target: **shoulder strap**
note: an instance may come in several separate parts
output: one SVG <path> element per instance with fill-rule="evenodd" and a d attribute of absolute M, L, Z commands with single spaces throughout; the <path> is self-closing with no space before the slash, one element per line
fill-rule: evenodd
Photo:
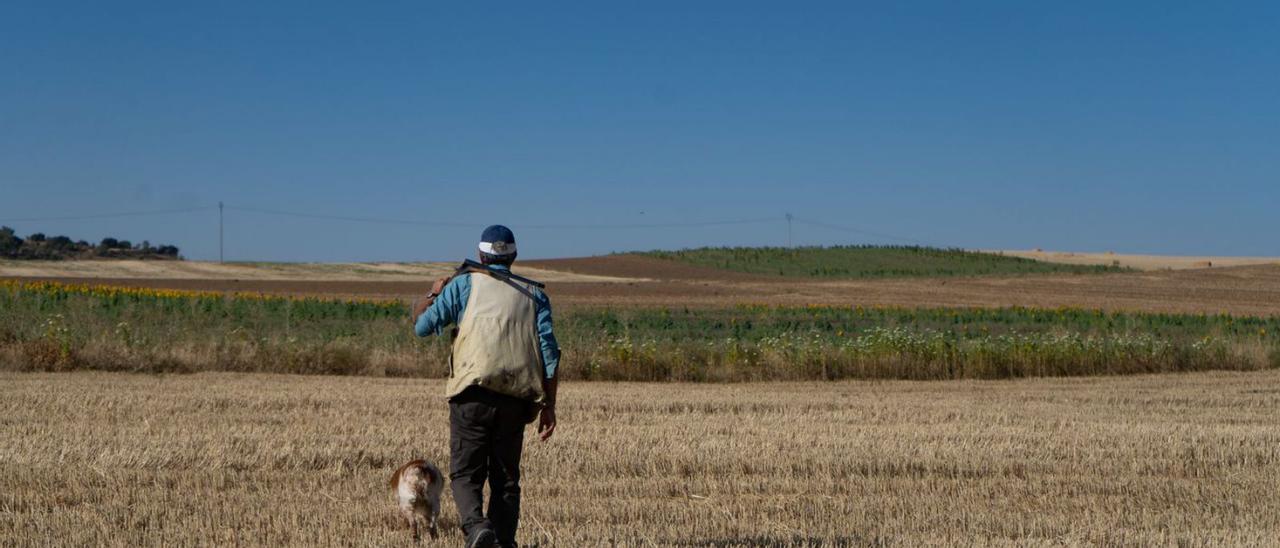
<path fill-rule="evenodd" d="M 527 288 L 514 280 L 513 278 L 531 282 L 534 286 L 542 287 L 542 284 L 499 270 L 490 268 L 470 260 L 467 260 L 456 269 L 454 276 L 464 273 L 473 273 L 486 275 L 503 282 L 515 289 L 532 300 L 537 300 L 537 297 Z"/>
<path fill-rule="evenodd" d="M 508 270 L 504 270 L 496 269 L 467 258 L 459 268 L 469 267 L 487 271 L 491 274 L 512 279 L 540 288 L 545 288 L 545 284 L 513 273 Z"/>

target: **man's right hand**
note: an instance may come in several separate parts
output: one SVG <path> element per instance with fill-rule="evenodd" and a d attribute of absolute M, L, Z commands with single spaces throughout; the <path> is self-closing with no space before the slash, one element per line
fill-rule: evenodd
<path fill-rule="evenodd" d="M 555 407 L 543 407 L 540 412 L 538 430 L 538 434 L 541 441 L 547 441 L 552 435 L 556 426 Z"/>

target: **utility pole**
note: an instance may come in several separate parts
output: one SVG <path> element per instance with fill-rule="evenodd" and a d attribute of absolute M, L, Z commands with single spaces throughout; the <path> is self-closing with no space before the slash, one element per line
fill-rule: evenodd
<path fill-rule="evenodd" d="M 792 223 L 793 217 L 791 213 L 786 213 L 785 216 L 787 222 L 788 228 L 788 248 L 793 248 L 792 237 Z"/>
<path fill-rule="evenodd" d="M 219 262 L 220 264 L 224 262 L 223 247 L 223 213 L 224 205 L 222 201 L 219 201 L 218 205 L 219 211 Z"/>

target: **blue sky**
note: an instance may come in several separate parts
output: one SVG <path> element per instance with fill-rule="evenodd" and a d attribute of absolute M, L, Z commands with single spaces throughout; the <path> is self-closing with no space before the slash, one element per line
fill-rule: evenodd
<path fill-rule="evenodd" d="M 368 223 L 226 211 L 228 260 L 451 260 L 470 255 L 485 224 L 508 223 L 527 258 L 708 245 L 780 245 L 788 238 L 782 215 L 935 245 L 1194 254 L 1280 255 L 1280 32 L 1280 4 L 1148 2 L 853 2 L 433 3 L 227 2 L 9 2 L 0 5 L 0 225 L 93 240 L 108 236 L 177 244 L 189 258 L 217 258 L 217 210 L 147 216 L 47 221 L 32 219 L 211 206 L 217 204 L 332 216 L 441 222 L 449 226 Z M 889 243 L 905 241 L 796 223 L 796 244 Z M 635 228 L 616 227 L 771 218 L 750 224 Z"/>

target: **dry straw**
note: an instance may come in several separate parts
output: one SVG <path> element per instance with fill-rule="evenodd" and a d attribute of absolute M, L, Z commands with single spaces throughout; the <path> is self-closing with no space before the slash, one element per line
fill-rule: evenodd
<path fill-rule="evenodd" d="M 1280 388 L 1280 371 L 1001 381 L 720 384 L 568 383 L 561 394 L 560 427 L 551 442 L 526 445 L 523 543 L 545 546 L 1182 545 L 1272 546 L 1280 536 Z M 83 373 L 0 374 L 0 545 L 32 546 L 243 545 L 410 545 L 385 486 L 385 476 L 411 456 L 447 463 L 446 412 L 438 380 L 213 373 L 169 376 Z M 445 502 L 442 545 L 460 546 L 453 506 Z"/>

